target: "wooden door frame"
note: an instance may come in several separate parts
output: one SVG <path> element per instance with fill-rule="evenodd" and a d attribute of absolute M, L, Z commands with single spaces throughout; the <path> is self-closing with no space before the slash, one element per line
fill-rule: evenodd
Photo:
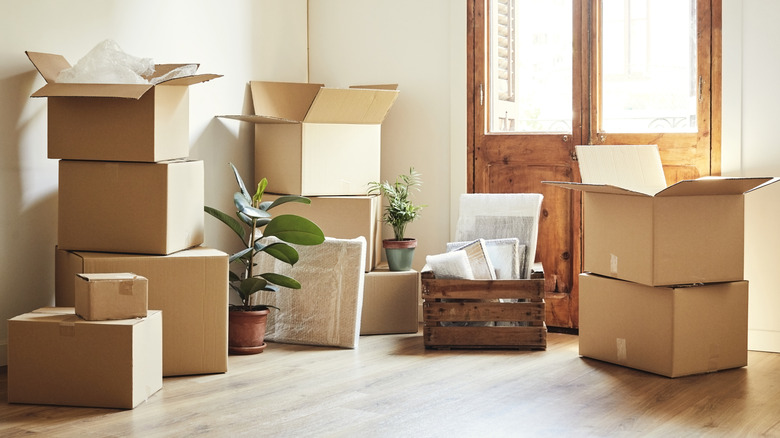
<path fill-rule="evenodd" d="M 484 105 L 477 105 L 480 92 L 477 85 L 485 76 L 484 65 L 476 63 L 476 56 L 486 56 L 486 34 L 484 8 L 476 8 L 477 2 L 483 2 L 487 0 L 467 0 L 467 70 L 466 74 L 467 120 L 467 192 L 474 193 L 476 183 L 475 166 L 477 142 L 476 121 L 478 117 L 484 119 Z M 706 8 L 709 20 L 700 21 L 700 25 L 709 25 L 711 34 L 710 43 L 710 106 L 708 115 L 710 120 L 710 173 L 718 176 L 721 172 L 721 132 L 722 48 L 722 0 L 697 0 L 697 8 Z M 578 315 L 579 282 L 577 272 L 582 272 L 582 227 L 581 196 L 578 192 L 572 196 L 572 224 L 579 224 L 572 227 L 573 270 L 572 286 L 566 297 L 557 297 L 569 299 L 568 305 L 573 315 Z M 574 20 L 580 20 L 580 47 L 576 48 L 575 57 L 584 56 L 586 61 L 591 59 L 592 41 L 590 30 L 594 0 L 572 0 L 580 3 L 579 18 L 575 12 Z M 580 74 L 574 76 L 574 92 L 585 93 L 591 89 L 592 71 L 590 62 L 579 62 Z M 573 131 L 578 127 L 582 143 L 589 143 L 592 123 L 590 111 L 584 111 L 584 108 L 572 108 L 575 112 L 574 121 L 580 120 L 579 126 L 573 126 Z M 571 328 L 578 328 L 578 321 L 576 317 L 570 324 Z M 478 44 L 478 35 L 482 36 L 482 45 Z M 481 92 L 483 100 L 487 92 L 484 88 Z M 591 101 L 582 101 L 587 105 L 591 105 Z"/>

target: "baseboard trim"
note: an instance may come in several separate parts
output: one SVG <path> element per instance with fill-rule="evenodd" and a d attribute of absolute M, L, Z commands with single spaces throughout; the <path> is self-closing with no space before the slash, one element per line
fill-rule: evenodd
<path fill-rule="evenodd" d="M 780 331 L 749 329 L 748 332 L 748 349 L 750 350 L 780 353 Z"/>

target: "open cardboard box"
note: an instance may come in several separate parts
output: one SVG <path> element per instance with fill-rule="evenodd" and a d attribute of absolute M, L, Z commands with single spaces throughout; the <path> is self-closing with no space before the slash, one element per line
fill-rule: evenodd
<path fill-rule="evenodd" d="M 250 85 L 254 107 L 254 115 L 226 115 L 222 117 L 255 123 L 255 178 L 268 178 L 268 191 L 274 193 L 304 195 L 362 195 L 366 193 L 368 182 L 380 180 L 381 125 L 399 93 L 394 85 L 356 86 L 347 89 L 326 88 L 323 84 L 252 81 Z"/>
<path fill-rule="evenodd" d="M 744 193 L 777 180 L 770 177 L 708 177 L 682 181 L 667 187 L 657 145 L 625 146 L 576 146 L 582 182 L 543 182 L 552 185 L 583 192 L 584 250 L 584 271 L 653 286 L 734 281 L 743 280 L 744 234 Z"/>
<path fill-rule="evenodd" d="M 201 74 L 175 78 L 155 84 L 106 84 L 56 83 L 60 71 L 71 67 L 70 63 L 60 55 L 27 51 L 27 55 L 47 84 L 32 94 L 32 97 L 48 97 L 48 157 L 57 159 L 154 162 L 189 157 L 189 111 L 188 86 L 221 77 L 216 74 Z M 161 64 L 155 66 L 154 77 L 159 77 L 184 64 Z"/>

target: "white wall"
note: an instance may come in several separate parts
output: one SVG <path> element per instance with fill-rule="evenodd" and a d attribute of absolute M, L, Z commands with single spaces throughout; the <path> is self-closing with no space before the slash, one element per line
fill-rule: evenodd
<path fill-rule="evenodd" d="M 731 116 L 724 120 L 724 150 L 728 147 L 739 152 L 730 163 L 731 173 L 747 176 L 780 176 L 780 153 L 775 127 L 780 117 L 780 87 L 777 82 L 777 72 L 780 68 L 780 60 L 773 49 L 780 37 L 780 29 L 776 24 L 780 14 L 780 3 L 767 0 L 723 0 L 724 70 L 724 116 L 727 109 Z M 748 345 L 750 349 L 780 352 L 780 282 L 777 277 L 780 230 L 777 224 L 780 213 L 780 184 L 774 184 L 746 195 L 745 276 L 750 282 L 749 329 Z M 727 156 L 724 151 L 724 170 Z M 739 166 L 733 165 L 738 160 Z"/>
<path fill-rule="evenodd" d="M 17 1 L 1 0 L 0 31 L 0 133 L 0 312 L 0 365 L 6 365 L 7 318 L 53 303 L 54 246 L 56 242 L 57 192 L 58 162 L 46 158 L 46 99 L 29 99 L 30 94 L 44 84 L 25 55 L 24 50 L 59 53 L 74 63 L 97 43 L 107 38 L 115 39 L 128 54 L 152 58 L 159 63 L 200 62 L 200 72 L 224 74 L 222 78 L 191 87 L 190 108 L 191 158 L 205 160 L 206 178 L 206 202 L 224 209 L 230 209 L 234 183 L 227 163 L 232 160 L 246 176 L 251 173 L 253 131 L 235 121 L 214 118 L 215 114 L 235 114 L 245 109 L 246 83 L 252 79 L 306 81 L 306 0 L 228 0 L 209 2 L 134 0 Z M 206 245 L 224 248 L 229 237 L 218 223 L 206 218 Z"/>
<path fill-rule="evenodd" d="M 310 2 L 310 62 L 309 67 L 310 81 L 336 87 L 360 84 L 395 83 L 399 85 L 400 95 L 383 124 L 381 180 L 393 180 L 412 166 L 423 174 L 422 191 L 415 195 L 416 201 L 427 206 L 418 220 L 409 225 L 406 235 L 418 238 L 418 248 L 415 254 L 414 267 L 419 270 L 425 262 L 425 255 L 444 252 L 446 242 L 451 240 L 451 221 L 457 218 L 456 200 L 466 187 L 466 106 L 465 83 L 466 11 L 465 0 L 331 0 Z M 386 226 L 383 237 L 392 238 L 392 230 Z"/>
<path fill-rule="evenodd" d="M 421 268 L 426 254 L 441 252 L 450 235 L 458 194 L 465 192 L 465 0 L 400 0 L 331 0 L 231 0 L 196 3 L 181 1 L 124 0 L 24 1 L 0 0 L 0 100 L 0 277 L 0 321 L 53 302 L 53 253 L 56 242 L 57 162 L 46 158 L 46 100 L 28 97 L 44 83 L 25 56 L 24 50 L 60 53 L 73 63 L 106 37 L 116 40 L 127 53 L 165 63 L 200 62 L 200 72 L 224 74 L 222 78 L 190 87 L 191 158 L 205 160 L 207 204 L 230 210 L 234 184 L 227 162 L 233 161 L 248 180 L 251 171 L 253 128 L 232 120 L 218 119 L 213 116 L 250 110 L 246 84 L 250 80 L 319 81 L 331 86 L 387 82 L 398 83 L 402 93 L 383 126 L 382 179 L 389 179 L 413 165 L 423 173 L 425 182 L 418 201 L 427 205 L 422 217 L 408 229 L 421 240 L 414 267 Z M 206 245 L 228 250 L 234 237 L 211 219 L 206 217 Z M 7 327 L 0 323 L 0 366 L 6 364 Z M 307 21 L 311 21 L 311 35 L 307 35 Z M 308 60 L 310 42 L 311 70 Z"/>

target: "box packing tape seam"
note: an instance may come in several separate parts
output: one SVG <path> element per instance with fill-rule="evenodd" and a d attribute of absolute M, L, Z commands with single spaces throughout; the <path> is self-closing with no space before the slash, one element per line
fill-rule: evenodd
<path fill-rule="evenodd" d="M 614 275 L 618 275 L 618 258 L 615 254 L 610 254 L 610 273 Z"/>
<path fill-rule="evenodd" d="M 720 370 L 719 364 L 720 350 L 720 344 L 714 343 L 716 344 L 710 344 L 710 353 L 707 365 L 707 372 L 715 372 Z"/>
<path fill-rule="evenodd" d="M 626 338 L 616 338 L 617 356 L 617 361 L 624 364 L 627 360 L 627 355 Z"/>
<path fill-rule="evenodd" d="M 124 280 L 119 282 L 119 294 L 122 295 L 133 295 L 134 284 L 134 280 Z"/>

